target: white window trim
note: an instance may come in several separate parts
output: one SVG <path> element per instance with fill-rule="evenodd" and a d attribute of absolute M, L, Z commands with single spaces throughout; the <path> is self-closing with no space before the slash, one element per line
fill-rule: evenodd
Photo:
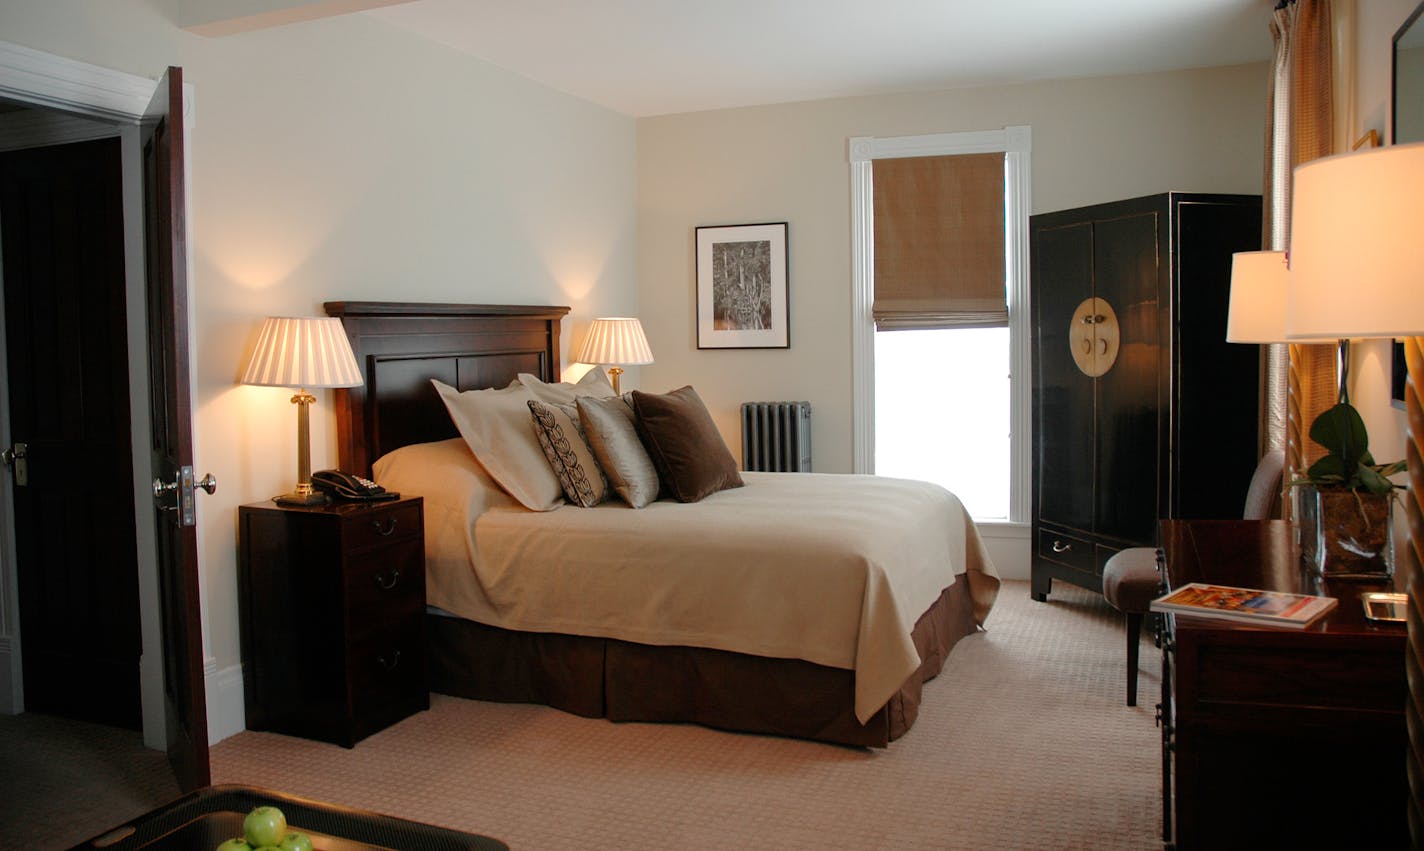
<path fill-rule="evenodd" d="M 1011 387 L 1010 392 L 1010 523 L 1028 523 L 1030 516 L 1031 388 L 1028 219 L 1031 206 L 1031 127 L 1010 125 L 1001 130 L 894 137 L 854 137 L 850 139 L 852 254 L 853 466 L 855 473 L 874 473 L 874 322 L 872 314 L 874 253 L 872 163 L 875 159 L 1002 152 L 1006 154 L 1006 294 L 1009 314 Z"/>

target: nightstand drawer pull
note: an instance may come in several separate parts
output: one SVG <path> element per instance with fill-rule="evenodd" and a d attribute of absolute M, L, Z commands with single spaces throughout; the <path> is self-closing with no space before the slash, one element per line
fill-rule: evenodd
<path fill-rule="evenodd" d="M 385 537 L 390 536 L 396 530 L 398 517 L 392 516 L 388 518 L 388 524 L 383 525 L 381 519 L 371 520 L 372 526 L 378 535 Z"/>
<path fill-rule="evenodd" d="M 400 579 L 401 574 L 399 569 L 394 569 L 384 574 L 377 574 L 374 578 L 377 585 L 383 590 L 391 590 L 396 586 Z"/>
<path fill-rule="evenodd" d="M 396 669 L 399 664 L 401 657 L 400 649 L 395 649 L 389 655 L 383 654 L 376 657 L 378 663 L 385 671 L 392 671 Z"/>

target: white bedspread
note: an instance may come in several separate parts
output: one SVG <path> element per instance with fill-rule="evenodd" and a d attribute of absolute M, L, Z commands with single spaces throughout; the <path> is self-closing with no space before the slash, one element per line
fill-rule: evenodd
<path fill-rule="evenodd" d="M 530 512 L 512 501 L 484 473 L 461 440 L 402 448 L 376 464 L 375 477 L 388 488 L 425 497 L 428 599 L 431 604 L 478 622 L 510 629 L 607 637 L 648 644 L 707 647 L 767 657 L 794 658 L 855 671 L 855 712 L 862 723 L 875 713 L 921 663 L 909 636 L 917 618 L 964 573 L 980 625 L 996 597 L 999 580 L 973 524 L 957 498 L 941 487 L 921 482 L 855 475 L 743 473 L 747 486 L 717 493 L 694 505 L 661 500 L 636 511 L 617 501 L 586 509 L 566 506 L 551 512 Z"/>

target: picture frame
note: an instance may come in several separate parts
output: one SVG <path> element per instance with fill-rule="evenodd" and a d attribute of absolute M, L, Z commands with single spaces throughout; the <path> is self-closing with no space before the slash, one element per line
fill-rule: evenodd
<path fill-rule="evenodd" d="M 789 348 L 788 282 L 789 264 L 787 253 L 788 222 L 718 226 L 699 226 L 695 228 L 697 349 Z"/>

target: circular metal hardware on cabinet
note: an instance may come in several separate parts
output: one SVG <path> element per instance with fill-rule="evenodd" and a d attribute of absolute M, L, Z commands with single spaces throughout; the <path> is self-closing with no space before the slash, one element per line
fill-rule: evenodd
<path fill-rule="evenodd" d="M 1115 311 L 1107 301 L 1095 296 L 1084 300 L 1075 310 L 1069 326 L 1070 351 L 1079 370 L 1090 377 L 1098 377 L 1108 372 L 1115 363 L 1119 351 L 1121 334 Z"/>

